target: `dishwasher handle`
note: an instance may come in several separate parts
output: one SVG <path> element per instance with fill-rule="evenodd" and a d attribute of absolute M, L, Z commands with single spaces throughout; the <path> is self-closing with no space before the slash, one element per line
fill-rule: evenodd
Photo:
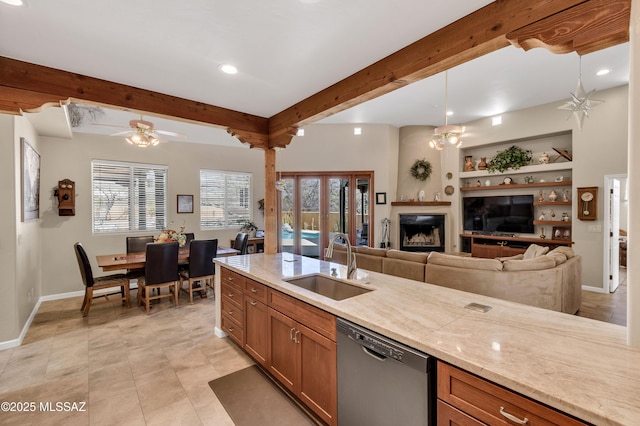
<path fill-rule="evenodd" d="M 387 357 L 364 346 L 361 346 L 364 353 L 375 359 L 380 362 L 382 362 L 386 361 Z"/>

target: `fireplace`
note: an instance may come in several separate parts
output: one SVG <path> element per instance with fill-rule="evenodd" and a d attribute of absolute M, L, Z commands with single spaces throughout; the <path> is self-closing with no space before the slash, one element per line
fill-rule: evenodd
<path fill-rule="evenodd" d="M 400 236 L 399 240 L 400 250 L 416 252 L 437 251 L 442 252 L 445 248 L 445 214 L 399 214 L 399 226 Z"/>

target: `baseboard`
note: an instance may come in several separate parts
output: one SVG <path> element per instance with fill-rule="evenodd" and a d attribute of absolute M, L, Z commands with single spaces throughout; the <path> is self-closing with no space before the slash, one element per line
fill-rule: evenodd
<path fill-rule="evenodd" d="M 23 327 L 21 332 L 18 338 L 11 340 L 0 342 L 0 350 L 8 349 L 20 346 L 22 343 L 29 329 L 32 322 L 40 307 L 42 302 L 58 300 L 75 297 L 83 297 L 85 293 L 84 291 L 73 291 L 75 292 L 70 292 L 51 295 L 41 296 L 32 310 L 28 319 Z"/>
<path fill-rule="evenodd" d="M 216 326 L 215 328 L 214 326 L 214 333 L 217 337 L 222 338 L 224 338 L 228 336 L 226 332 L 225 332 L 221 329 Z"/>
<path fill-rule="evenodd" d="M 603 288 L 598 287 L 586 286 L 583 285 L 582 288 L 582 290 L 584 290 L 599 293 L 607 293 L 607 291 Z"/>

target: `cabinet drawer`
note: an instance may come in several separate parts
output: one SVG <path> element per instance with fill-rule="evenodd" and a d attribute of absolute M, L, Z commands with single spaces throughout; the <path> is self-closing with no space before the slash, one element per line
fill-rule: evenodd
<path fill-rule="evenodd" d="M 336 340 L 336 319 L 334 315 L 274 290 L 269 290 L 269 306 L 275 309 L 322 335 L 334 341 Z"/>
<path fill-rule="evenodd" d="M 243 309 L 238 306 L 235 301 L 233 301 L 225 296 L 221 297 L 221 313 L 235 320 L 239 324 L 237 325 L 242 325 L 243 321 L 244 314 Z"/>
<path fill-rule="evenodd" d="M 262 284 L 252 280 L 245 279 L 244 290 L 245 294 L 267 305 L 267 287 Z"/>
<path fill-rule="evenodd" d="M 225 268 L 221 268 L 221 284 L 226 284 L 235 287 L 238 291 L 243 291 L 244 285 L 245 277 L 230 270 Z"/>
<path fill-rule="evenodd" d="M 243 347 L 244 333 L 242 327 L 238 326 L 234 321 L 225 315 L 222 315 L 221 320 L 222 324 L 221 325 L 222 330 L 228 334 L 239 346 Z"/>
<path fill-rule="evenodd" d="M 510 416 L 522 420 L 527 419 L 527 425 L 547 425 L 551 424 L 564 425 L 585 425 L 579 421 L 553 409 L 480 378 L 445 363 L 438 362 L 438 398 L 457 408 L 482 422 L 493 425 L 512 425 L 518 422 L 508 420 Z"/>
<path fill-rule="evenodd" d="M 241 311 L 243 308 L 243 295 L 242 290 L 238 289 L 235 287 L 226 283 L 221 283 L 221 293 L 223 301 L 225 298 L 229 301 L 237 305 L 237 306 Z"/>
<path fill-rule="evenodd" d="M 452 426 L 461 425 L 480 426 L 484 426 L 485 424 L 473 418 L 461 411 L 440 400 L 437 400 L 437 426 Z"/>

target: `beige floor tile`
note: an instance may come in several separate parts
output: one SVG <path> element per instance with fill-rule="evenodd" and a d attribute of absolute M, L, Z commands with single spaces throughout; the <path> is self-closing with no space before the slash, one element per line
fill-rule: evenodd
<path fill-rule="evenodd" d="M 136 388 L 120 392 L 111 398 L 96 401 L 91 400 L 89 406 L 90 421 L 91 425 L 109 426 L 132 425 L 145 425 L 145 422 Z"/>
<path fill-rule="evenodd" d="M 187 397 L 185 397 L 162 406 L 150 411 L 143 410 L 147 424 L 147 425 L 160 426 L 170 425 L 191 426 L 202 425 L 202 423 L 199 416 Z"/>
<path fill-rule="evenodd" d="M 91 401 L 96 401 L 111 398 L 122 392 L 135 389 L 135 385 L 129 364 L 125 358 L 124 360 L 118 363 L 108 365 L 102 368 L 89 373 L 89 395 Z"/>
<path fill-rule="evenodd" d="M 157 410 L 170 404 L 174 401 L 182 400 L 187 398 L 186 392 L 175 373 L 170 367 L 156 371 L 135 378 L 135 383 L 144 415 Z"/>

